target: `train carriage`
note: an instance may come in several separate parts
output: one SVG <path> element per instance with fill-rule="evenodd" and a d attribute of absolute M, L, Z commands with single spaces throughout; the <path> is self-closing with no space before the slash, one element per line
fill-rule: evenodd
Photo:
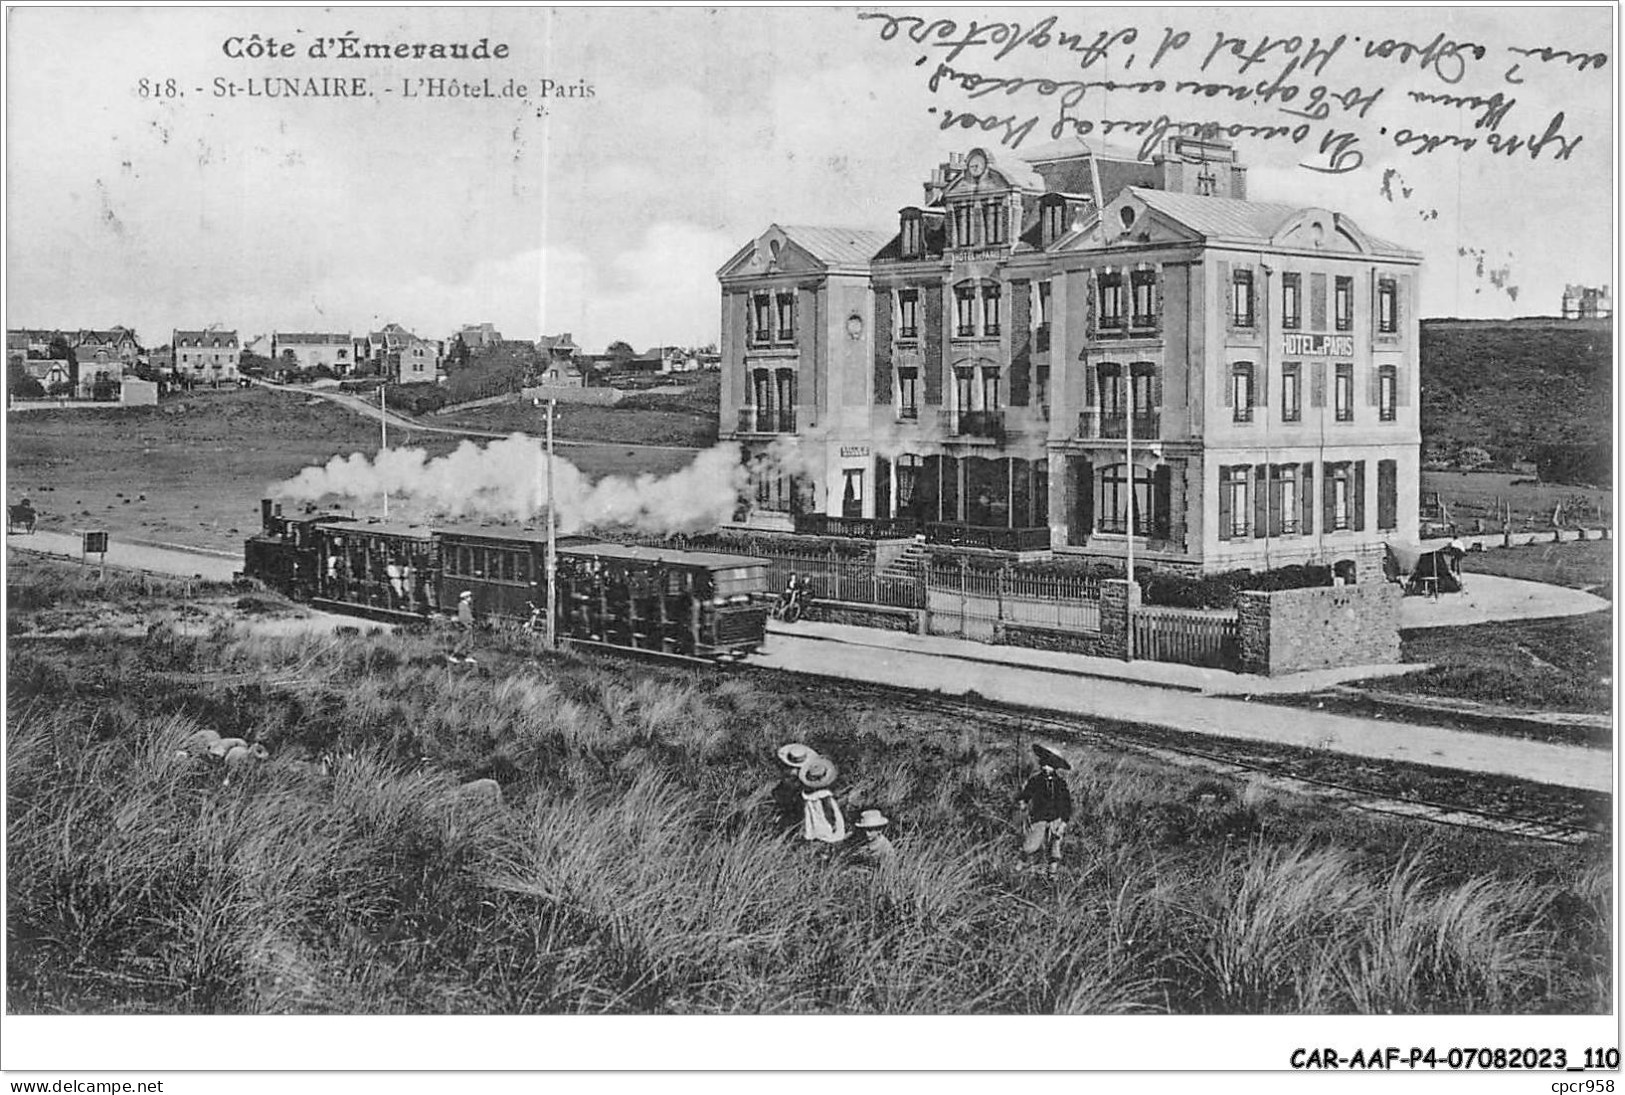
<path fill-rule="evenodd" d="M 724 656 L 741 657 L 759 649 L 765 637 L 768 561 L 750 557 L 599 543 L 559 551 L 559 634 L 576 640 L 665 653 L 710 658 Z"/>
<path fill-rule="evenodd" d="M 367 615 L 422 618 L 434 610 L 434 593 L 440 562 L 434 535 L 427 527 L 397 523 L 330 519 L 313 522 L 313 544 L 317 577 L 312 604 L 325 609 L 357 611 Z"/>
<path fill-rule="evenodd" d="M 533 606 L 544 609 L 547 532 L 530 529 L 505 529 L 484 527 L 442 528 L 435 533 L 442 557 L 437 596 L 441 611 L 455 613 L 461 592 L 472 592 L 475 614 L 481 619 L 502 618 L 528 620 Z M 560 552 L 570 547 L 594 542 L 581 536 L 559 536 L 556 541 Z"/>
<path fill-rule="evenodd" d="M 546 610 L 546 533 L 537 530 L 473 526 L 435 528 L 309 512 L 298 518 L 283 517 L 280 506 L 268 500 L 262 503 L 263 531 L 246 541 L 244 574 L 320 608 L 387 619 L 417 620 L 434 613 L 455 614 L 462 593 L 471 593 L 478 619 L 527 621 Z M 567 640 L 705 659 L 738 658 L 758 650 L 764 641 L 770 600 L 766 559 L 615 544 L 574 535 L 557 537 L 559 637 Z"/>

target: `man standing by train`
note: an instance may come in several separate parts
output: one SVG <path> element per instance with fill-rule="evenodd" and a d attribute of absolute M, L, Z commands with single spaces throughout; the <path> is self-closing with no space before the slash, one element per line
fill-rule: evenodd
<path fill-rule="evenodd" d="M 1062 840 L 1073 812 L 1069 787 L 1060 770 L 1071 770 L 1071 765 L 1064 757 L 1042 745 L 1034 743 L 1032 749 L 1040 764 L 1040 771 L 1029 778 L 1017 798 L 1017 804 L 1025 812 L 1025 829 L 1021 852 L 1023 867 L 1036 855 L 1047 878 L 1054 882 L 1062 854 Z"/>
<path fill-rule="evenodd" d="M 476 660 L 472 657 L 475 629 L 475 620 L 472 591 L 465 590 L 460 595 L 457 613 L 457 625 L 461 634 L 459 640 L 450 657 L 450 661 L 474 664 Z"/>

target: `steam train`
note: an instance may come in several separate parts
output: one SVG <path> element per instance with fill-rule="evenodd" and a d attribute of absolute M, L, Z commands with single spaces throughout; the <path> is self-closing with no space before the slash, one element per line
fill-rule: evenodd
<path fill-rule="evenodd" d="M 246 540 L 243 575 L 320 609 L 408 623 L 456 613 L 461 593 L 471 592 L 477 619 L 535 622 L 546 607 L 546 532 L 486 527 L 425 527 L 312 512 L 299 517 L 285 516 L 279 503 L 262 500 L 262 532 Z M 561 535 L 557 539 L 557 636 L 574 643 L 610 646 L 713 661 L 742 658 L 760 649 L 770 609 L 767 560 L 733 555 L 640 547 Z"/>

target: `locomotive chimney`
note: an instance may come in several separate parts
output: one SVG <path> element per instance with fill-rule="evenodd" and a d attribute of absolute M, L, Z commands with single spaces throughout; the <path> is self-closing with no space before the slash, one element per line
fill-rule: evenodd
<path fill-rule="evenodd" d="M 267 534 L 271 534 L 273 521 L 276 510 L 274 503 L 270 498 L 263 498 L 261 502 L 262 518 L 262 529 Z"/>

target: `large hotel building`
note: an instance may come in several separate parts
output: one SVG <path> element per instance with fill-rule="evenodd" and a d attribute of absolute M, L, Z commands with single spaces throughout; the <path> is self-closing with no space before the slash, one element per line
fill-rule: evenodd
<path fill-rule="evenodd" d="M 722 437 L 739 441 L 753 470 L 754 504 L 740 522 L 748 527 L 881 538 L 922 535 L 932 543 L 1121 560 L 1132 547 L 1136 563 L 1202 572 L 1357 559 L 1362 572 L 1381 556 L 1383 542 L 1416 539 L 1419 466 L 1418 256 L 1325 209 L 1246 200 L 1246 172 L 1227 143 L 1174 139 L 1149 163 L 1069 146 L 1006 163 L 977 148 L 938 167 L 893 231 L 770 226 L 719 271 L 722 293 Z"/>

